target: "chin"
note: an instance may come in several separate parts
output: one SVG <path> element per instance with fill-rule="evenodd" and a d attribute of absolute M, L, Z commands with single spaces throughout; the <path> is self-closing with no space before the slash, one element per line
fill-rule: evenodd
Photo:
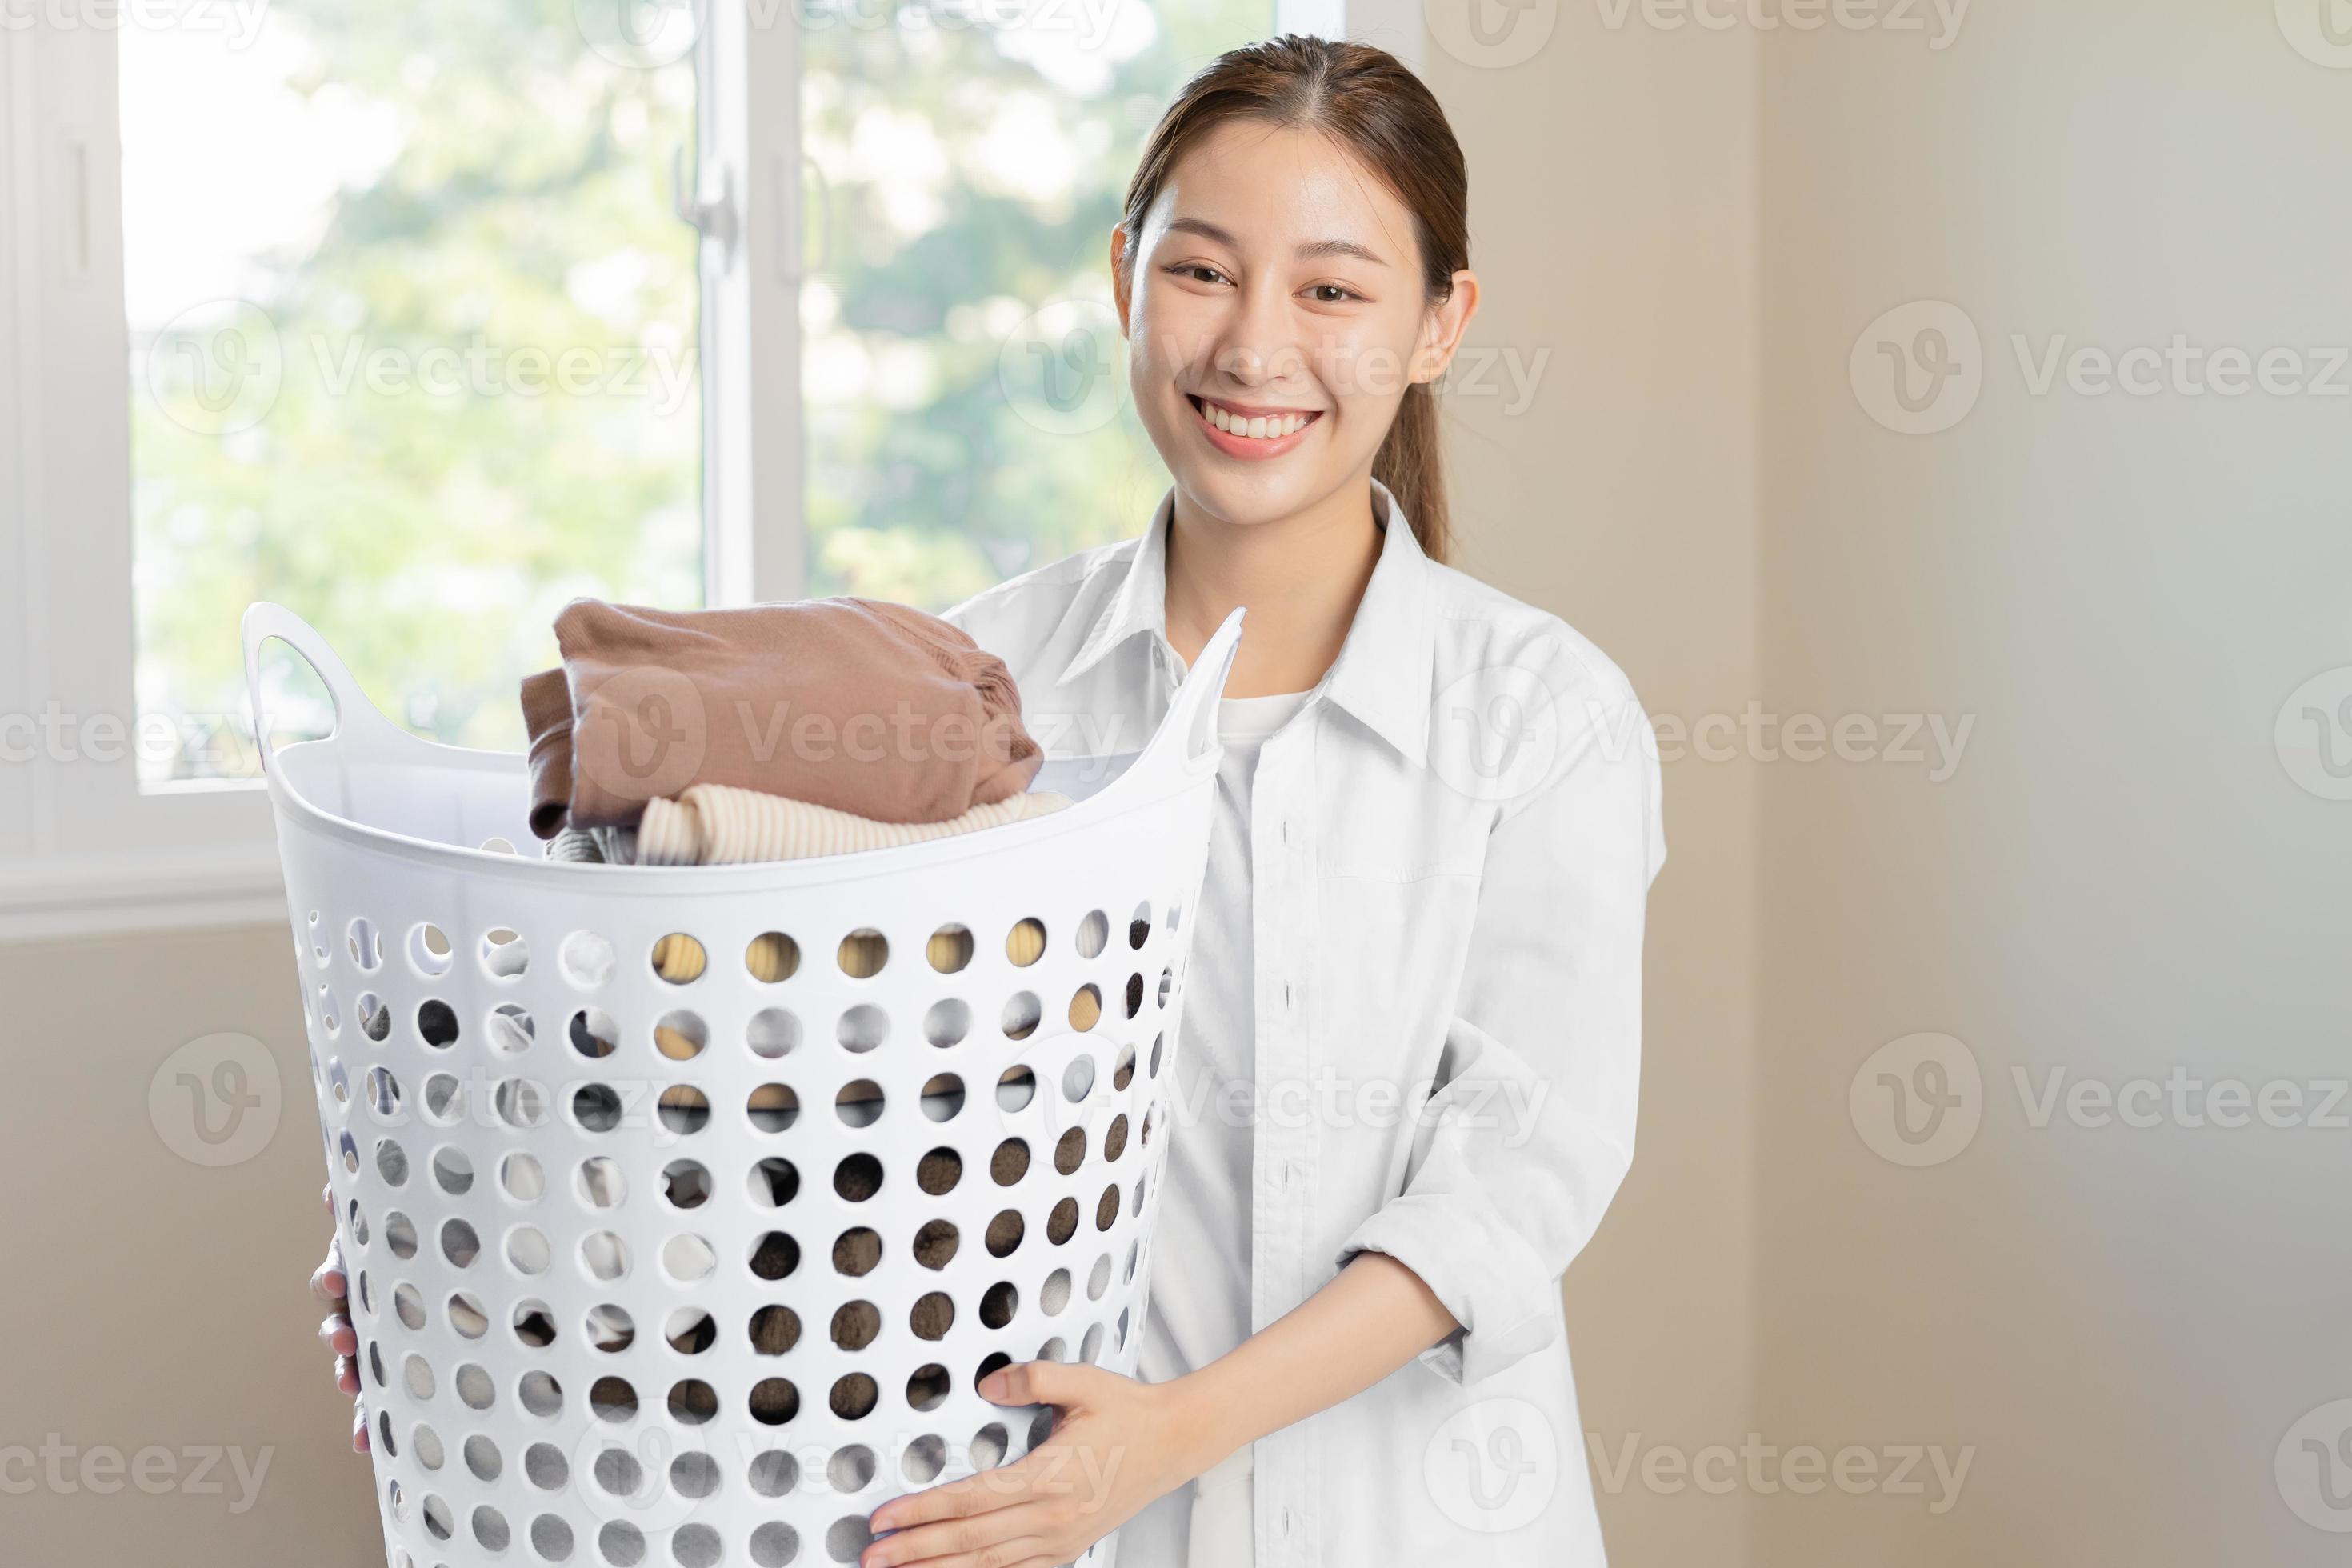
<path fill-rule="evenodd" d="M 1191 464 L 1174 473 L 1175 482 L 1201 510 L 1224 522 L 1239 527 L 1273 522 L 1300 512 L 1328 492 L 1328 487 L 1288 476 L 1236 474 L 1210 464 Z"/>

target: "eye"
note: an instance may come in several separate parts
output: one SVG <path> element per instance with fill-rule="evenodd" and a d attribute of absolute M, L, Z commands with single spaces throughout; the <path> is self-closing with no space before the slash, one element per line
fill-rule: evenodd
<path fill-rule="evenodd" d="M 1310 286 L 1310 292 L 1318 303 L 1331 304 L 1342 303 L 1351 300 L 1360 300 L 1365 298 L 1343 285 L 1328 282 Z"/>
<path fill-rule="evenodd" d="M 1166 271 L 1172 276 L 1186 278 L 1188 280 L 1211 284 L 1227 281 L 1220 270 L 1212 265 L 1202 263 L 1180 263 L 1168 268 Z"/>

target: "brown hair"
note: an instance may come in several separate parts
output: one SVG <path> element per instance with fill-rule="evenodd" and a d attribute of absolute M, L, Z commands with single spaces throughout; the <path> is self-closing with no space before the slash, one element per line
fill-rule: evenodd
<path fill-rule="evenodd" d="M 1186 83 L 1150 136 L 1126 195 L 1123 223 L 1130 277 L 1143 221 L 1179 159 L 1200 138 L 1226 122 L 1247 120 L 1318 130 L 1360 161 L 1413 216 L 1427 300 L 1433 304 L 1451 297 L 1453 274 L 1467 266 L 1467 177 L 1462 153 L 1441 108 L 1425 85 L 1390 53 L 1369 45 L 1290 35 L 1231 49 Z M 1443 478 L 1435 395 L 1429 383 L 1411 384 L 1374 460 L 1373 472 L 1402 505 L 1423 552 L 1433 560 L 1445 560 L 1452 534 Z"/>

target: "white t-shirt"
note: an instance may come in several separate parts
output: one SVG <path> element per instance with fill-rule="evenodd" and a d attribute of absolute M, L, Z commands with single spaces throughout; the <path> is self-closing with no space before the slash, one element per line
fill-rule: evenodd
<path fill-rule="evenodd" d="M 1250 1335 L 1253 1174 L 1256 1068 L 1251 849 L 1252 782 L 1262 743 L 1299 713 L 1312 691 L 1220 700 L 1218 728 L 1223 745 L 1208 859 L 1188 971 L 1191 976 L 1175 1072 L 1174 1120 L 1155 1242 L 1155 1268 L 1181 1268 L 1188 1289 L 1155 1295 L 1139 1352 L 1139 1375 L 1148 1383 L 1170 1381 L 1228 1353 Z M 1183 1568 L 1188 1562 L 1246 1568 L 1252 1555 L 1246 1485 L 1229 1494 L 1224 1488 L 1247 1479 L 1247 1447 L 1227 1466 L 1202 1480 L 1202 1509 L 1195 1514 L 1196 1486 L 1187 1485 L 1157 1500 L 1118 1531 L 1118 1568 Z M 1215 1541 L 1191 1539 L 1195 1522 Z"/>

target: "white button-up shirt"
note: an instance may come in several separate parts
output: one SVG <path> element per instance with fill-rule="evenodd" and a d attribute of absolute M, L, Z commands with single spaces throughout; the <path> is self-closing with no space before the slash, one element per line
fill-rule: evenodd
<path fill-rule="evenodd" d="M 1360 1249 L 1386 1252 L 1415 1271 L 1462 1327 L 1373 1388 L 1254 1445 L 1254 1532 L 1256 1568 L 1468 1563 L 1576 1568 L 1604 1562 L 1576 1408 L 1559 1279 L 1593 1233 L 1630 1163 L 1635 1130 L 1645 895 L 1664 858 L 1657 757 L 1646 718 L 1620 669 L 1561 620 L 1424 556 L 1386 487 L 1373 484 L 1385 542 L 1340 652 L 1298 715 L 1263 742 L 1251 789 L 1256 1102 L 1245 1320 L 1255 1332 L 1305 1300 Z M 1013 669 L 1031 731 L 1054 757 L 1135 749 L 1160 721 L 1184 668 L 1164 633 L 1169 492 L 1144 535 L 1028 572 L 947 612 Z M 1155 1247 L 1144 1365 L 1163 1317 L 1183 1316 L 1183 1292 L 1234 1274 L 1192 1267 L 1165 1246 Z M 1188 986 L 1218 983 L 1196 967 Z"/>

